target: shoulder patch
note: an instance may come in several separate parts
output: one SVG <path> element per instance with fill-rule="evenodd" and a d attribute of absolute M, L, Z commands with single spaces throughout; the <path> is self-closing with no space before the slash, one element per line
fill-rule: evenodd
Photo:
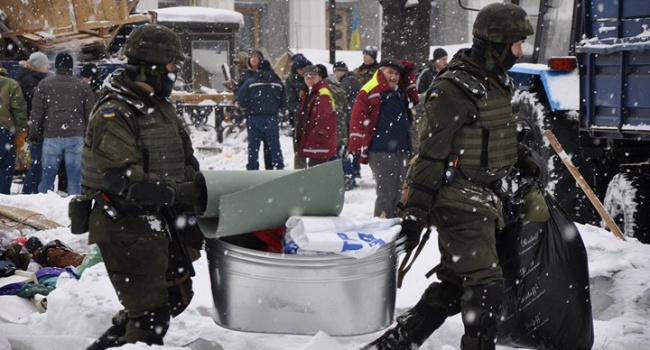
<path fill-rule="evenodd" d="M 115 109 L 107 109 L 103 111 L 103 117 L 106 118 L 112 118 L 116 116 L 116 112 Z"/>
<path fill-rule="evenodd" d="M 430 91 L 428 96 L 428 100 L 434 99 L 438 97 L 440 95 L 441 91 L 440 89 L 434 89 Z"/>

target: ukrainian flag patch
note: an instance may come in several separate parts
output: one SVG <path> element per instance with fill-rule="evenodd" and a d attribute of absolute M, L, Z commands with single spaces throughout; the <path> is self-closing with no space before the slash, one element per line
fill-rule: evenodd
<path fill-rule="evenodd" d="M 116 116 L 116 113 L 114 109 L 108 109 L 104 111 L 103 112 L 103 117 L 106 118 L 112 118 Z"/>
<path fill-rule="evenodd" d="M 438 97 L 441 92 L 439 89 L 435 89 L 431 91 L 429 95 L 429 99 L 434 99 Z"/>

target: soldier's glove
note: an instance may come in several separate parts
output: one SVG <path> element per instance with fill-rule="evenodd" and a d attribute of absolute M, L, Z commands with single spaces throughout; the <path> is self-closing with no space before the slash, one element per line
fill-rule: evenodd
<path fill-rule="evenodd" d="M 405 236 L 406 238 L 405 247 L 406 253 L 408 253 L 415 249 L 419 243 L 420 237 L 423 229 L 423 225 L 419 222 L 412 219 L 406 218 L 402 221 L 401 226 L 400 237 Z"/>
<path fill-rule="evenodd" d="M 178 193 L 177 191 L 176 199 L 177 203 L 181 205 L 194 206 L 198 206 L 202 208 L 205 208 L 207 200 L 207 193 L 206 188 L 202 186 L 195 182 L 186 182 L 180 183 L 177 187 Z"/>
<path fill-rule="evenodd" d="M 522 144 L 517 144 L 518 160 L 516 165 L 522 177 L 537 178 L 539 177 L 541 169 L 539 165 L 533 156 L 530 148 Z"/>

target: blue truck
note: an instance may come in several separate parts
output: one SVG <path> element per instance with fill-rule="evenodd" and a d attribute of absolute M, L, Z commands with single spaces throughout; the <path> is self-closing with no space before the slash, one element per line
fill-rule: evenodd
<path fill-rule="evenodd" d="M 650 171 L 650 28 L 650 2 L 646 0 L 511 0 L 526 10 L 535 29 L 534 39 L 529 37 L 525 58 L 509 71 L 520 89 L 513 100 L 515 113 L 533 119 L 541 129 L 551 130 L 621 230 L 645 243 L 650 243 Z M 552 150 L 548 148 L 551 183 L 549 189 L 577 222 L 600 225 L 601 219 L 566 168 Z"/>

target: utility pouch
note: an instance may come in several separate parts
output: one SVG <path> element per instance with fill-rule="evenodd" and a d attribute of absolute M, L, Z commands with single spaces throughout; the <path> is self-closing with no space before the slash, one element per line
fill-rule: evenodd
<path fill-rule="evenodd" d="M 82 234 L 88 232 L 89 228 L 89 219 L 92 207 L 92 197 L 88 197 L 85 195 L 77 195 L 70 199 L 68 210 L 68 215 L 71 223 L 70 227 L 71 233 L 76 234 Z"/>
<path fill-rule="evenodd" d="M 447 159 L 447 160 L 445 164 L 444 183 L 446 184 L 450 184 L 454 182 L 453 181 L 455 177 L 458 170 L 458 164 L 459 160 L 458 156 L 454 155 L 450 155 Z"/>

